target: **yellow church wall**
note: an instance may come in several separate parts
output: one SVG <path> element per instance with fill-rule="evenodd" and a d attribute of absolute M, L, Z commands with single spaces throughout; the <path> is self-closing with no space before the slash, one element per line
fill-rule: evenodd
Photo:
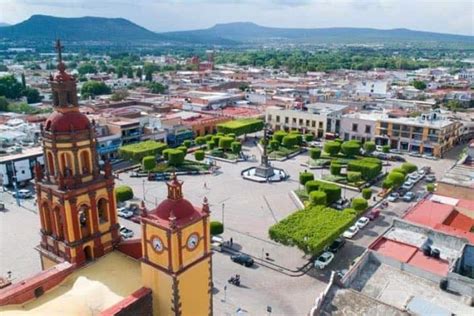
<path fill-rule="evenodd" d="M 202 220 L 198 222 L 193 224 L 187 227 L 182 230 L 182 241 L 183 261 L 183 265 L 188 264 L 198 259 L 203 255 L 205 250 L 204 243 L 204 232 Z M 193 233 L 197 233 L 199 237 L 199 242 L 196 248 L 193 250 L 188 249 L 187 246 L 188 239 Z"/>
<path fill-rule="evenodd" d="M 142 281 L 144 286 L 152 290 L 153 302 L 153 315 L 158 316 L 168 316 L 175 315 L 172 310 L 172 296 L 173 292 L 172 287 L 172 277 L 161 271 L 145 263 L 141 263 L 142 277 Z M 193 315 L 192 313 L 188 315 Z"/>
<path fill-rule="evenodd" d="M 73 147 L 71 143 L 56 143 L 56 147 L 59 149 L 71 148 Z"/>
<path fill-rule="evenodd" d="M 90 144 L 90 141 L 88 140 L 83 140 L 85 141 L 81 141 L 77 143 L 77 146 L 82 147 L 80 146 L 85 146 Z"/>
<path fill-rule="evenodd" d="M 41 259 L 42 269 L 45 270 L 50 268 L 56 265 L 57 263 L 54 261 L 43 255 L 41 255 Z"/>
<path fill-rule="evenodd" d="M 79 236 L 75 236 L 74 233 L 73 227 L 72 214 L 71 206 L 69 201 L 65 201 L 64 208 L 65 208 L 66 222 L 68 240 L 71 241 L 77 240 L 75 239 L 80 237 Z"/>
<path fill-rule="evenodd" d="M 169 249 L 165 250 L 161 253 L 156 252 L 153 248 L 152 243 L 153 238 L 156 236 L 160 238 L 162 242 L 164 247 L 166 248 L 168 247 L 167 242 L 168 239 L 166 235 L 166 231 L 157 227 L 150 225 L 146 225 L 146 233 L 145 240 L 146 238 L 145 246 L 147 250 L 147 254 L 150 261 L 163 267 L 168 269 L 169 262 L 168 257 L 168 253 Z"/>
<path fill-rule="evenodd" d="M 101 236 L 101 243 L 104 244 L 111 241 L 112 239 L 111 233 L 108 233 Z"/>
<path fill-rule="evenodd" d="M 193 266 L 178 276 L 179 284 L 179 289 L 182 315 L 187 315 L 200 316 L 209 315 L 210 294 L 209 291 L 209 269 L 210 259 L 207 259 Z"/>

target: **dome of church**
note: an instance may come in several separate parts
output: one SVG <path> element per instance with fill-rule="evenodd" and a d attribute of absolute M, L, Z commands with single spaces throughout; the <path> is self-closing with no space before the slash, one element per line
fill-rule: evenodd
<path fill-rule="evenodd" d="M 46 121 L 45 126 L 45 131 L 58 132 L 64 132 L 79 131 L 88 130 L 90 127 L 90 122 L 86 115 L 83 114 L 78 111 L 69 111 L 67 112 L 56 112 L 52 113 Z"/>

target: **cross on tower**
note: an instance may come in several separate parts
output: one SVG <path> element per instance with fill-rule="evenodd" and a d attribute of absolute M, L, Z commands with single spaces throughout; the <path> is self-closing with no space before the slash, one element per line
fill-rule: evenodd
<path fill-rule="evenodd" d="M 57 39 L 56 42 L 55 48 L 58 54 L 58 63 L 62 63 L 62 49 L 65 47 L 61 45 L 60 39 Z"/>

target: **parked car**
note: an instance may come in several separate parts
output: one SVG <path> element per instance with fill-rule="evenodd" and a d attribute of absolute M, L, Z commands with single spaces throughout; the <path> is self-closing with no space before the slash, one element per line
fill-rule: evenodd
<path fill-rule="evenodd" d="M 414 172 L 408 175 L 409 180 L 413 181 L 414 182 L 418 181 L 420 177 L 418 173 L 419 172 Z"/>
<path fill-rule="evenodd" d="M 350 203 L 348 199 L 341 199 L 333 203 L 332 207 L 338 210 L 342 210 L 349 206 L 349 202 Z"/>
<path fill-rule="evenodd" d="M 316 268 L 323 269 L 328 266 L 333 259 L 334 259 L 334 254 L 331 252 L 327 251 L 322 254 L 315 260 L 314 265 Z"/>
<path fill-rule="evenodd" d="M 117 214 L 120 218 L 121 217 L 128 219 L 130 218 L 135 214 L 127 208 L 123 207 L 117 209 Z"/>
<path fill-rule="evenodd" d="M 399 162 L 404 162 L 407 160 L 403 157 L 398 155 L 392 155 L 391 158 L 391 160 Z"/>
<path fill-rule="evenodd" d="M 432 155 L 424 154 L 421 156 L 426 159 L 433 160 L 438 160 L 440 159 Z"/>
<path fill-rule="evenodd" d="M 415 199 L 415 194 L 412 192 L 411 191 L 407 192 L 403 197 L 403 200 L 406 202 L 410 202 Z"/>
<path fill-rule="evenodd" d="M 381 212 L 381 209 L 380 208 L 376 208 L 376 209 L 371 210 L 367 216 L 367 218 L 368 218 L 372 221 L 379 217 Z"/>
<path fill-rule="evenodd" d="M 27 189 L 21 189 L 17 191 L 14 191 L 12 196 L 17 197 L 18 194 L 18 198 L 25 199 L 34 197 L 31 191 Z"/>
<path fill-rule="evenodd" d="M 368 225 L 368 224 L 370 221 L 370 219 L 366 217 L 363 217 L 359 218 L 355 224 L 359 229 L 361 229 Z"/>
<path fill-rule="evenodd" d="M 418 152 L 409 152 L 409 155 L 413 157 L 422 157 L 422 155 Z"/>
<path fill-rule="evenodd" d="M 436 177 L 433 175 L 428 175 L 425 177 L 425 181 L 431 183 L 436 181 Z"/>
<path fill-rule="evenodd" d="M 126 239 L 128 238 L 132 238 L 134 236 L 134 232 L 131 230 L 123 226 L 121 226 L 119 230 L 120 233 L 122 237 Z"/>
<path fill-rule="evenodd" d="M 388 197 L 388 201 L 391 202 L 395 202 L 400 196 L 397 192 L 392 192 Z"/>
<path fill-rule="evenodd" d="M 326 252 L 327 251 L 334 253 L 335 253 L 344 246 L 345 242 L 345 239 L 340 237 L 333 241 L 333 243 L 326 248 Z"/>
<path fill-rule="evenodd" d="M 309 143 L 310 146 L 315 147 L 322 147 L 323 145 L 323 143 L 319 141 L 313 141 Z"/>
<path fill-rule="evenodd" d="M 393 154 L 402 154 L 402 152 L 400 150 L 396 149 L 390 149 L 389 152 Z"/>
<path fill-rule="evenodd" d="M 221 252 L 222 252 L 222 250 L 224 242 L 222 237 L 218 236 L 212 236 L 211 241 L 211 249 Z"/>
<path fill-rule="evenodd" d="M 343 233 L 343 237 L 346 238 L 350 239 L 354 237 L 359 231 L 359 228 L 355 225 L 353 225 L 347 230 Z"/>
<path fill-rule="evenodd" d="M 231 260 L 236 263 L 243 265 L 246 267 L 250 267 L 253 266 L 254 262 L 254 261 L 250 256 L 243 254 L 239 254 L 237 255 L 233 255 L 231 256 Z"/>
<path fill-rule="evenodd" d="M 415 183 L 413 181 L 409 180 L 408 180 L 400 187 L 403 189 L 407 190 L 407 191 L 412 189 L 413 188 Z"/>

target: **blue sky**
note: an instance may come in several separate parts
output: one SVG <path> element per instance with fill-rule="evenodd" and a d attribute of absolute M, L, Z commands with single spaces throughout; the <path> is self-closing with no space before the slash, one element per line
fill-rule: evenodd
<path fill-rule="evenodd" d="M 123 17 L 154 31 L 167 31 L 206 28 L 218 23 L 241 21 L 249 21 L 267 26 L 312 28 L 327 27 L 369 27 L 385 29 L 400 28 L 457 34 L 474 35 L 474 1 L 464 0 L 437 0 L 433 1 L 419 0 L 256 0 L 65 0 L 0 0 L 0 21 L 12 24 L 22 21 L 34 14 L 43 14 L 67 17 L 90 16 Z"/>

